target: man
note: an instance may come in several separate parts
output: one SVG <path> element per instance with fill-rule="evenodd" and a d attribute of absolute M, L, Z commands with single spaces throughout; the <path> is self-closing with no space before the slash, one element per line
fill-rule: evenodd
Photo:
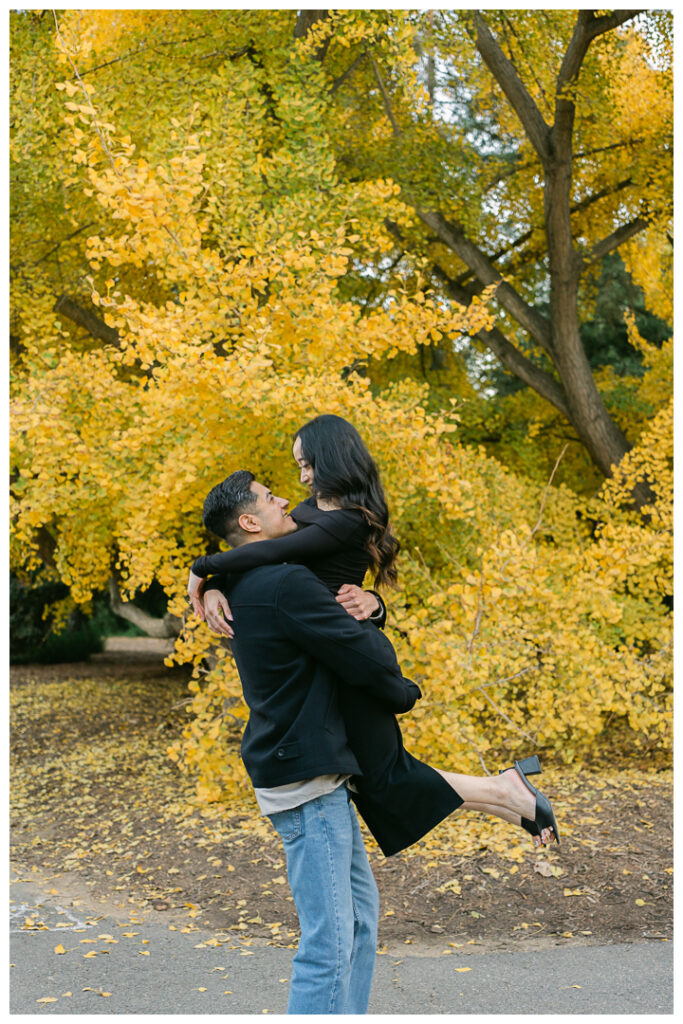
<path fill-rule="evenodd" d="M 257 567 L 228 583 L 228 595 L 234 626 L 232 648 L 250 714 L 242 742 L 242 757 L 262 812 L 268 815 L 282 839 L 287 859 L 288 878 L 300 921 L 301 938 L 293 966 L 287 1013 L 366 1013 L 375 959 L 379 899 L 345 781 L 360 770 L 348 743 L 337 700 L 337 686 L 356 686 L 380 699 L 394 714 L 409 710 L 421 692 L 401 675 L 392 647 L 379 630 L 362 627 L 306 567 L 288 564 Z M 210 492 L 204 506 L 204 525 L 235 546 L 281 536 L 297 528 L 286 514 L 288 502 L 278 497 L 246 471 L 237 471 Z M 226 633 L 220 617 L 221 595 L 209 586 L 205 595 L 207 624 Z"/>

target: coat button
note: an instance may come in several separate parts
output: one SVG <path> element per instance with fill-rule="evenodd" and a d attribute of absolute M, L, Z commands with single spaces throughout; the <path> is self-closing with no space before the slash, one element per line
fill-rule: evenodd
<path fill-rule="evenodd" d="M 281 758 L 284 757 L 285 753 L 284 749 L 280 748 L 277 752 L 277 756 Z"/>

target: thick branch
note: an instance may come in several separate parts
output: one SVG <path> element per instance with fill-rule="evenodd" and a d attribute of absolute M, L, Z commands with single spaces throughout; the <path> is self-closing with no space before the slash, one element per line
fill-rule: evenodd
<path fill-rule="evenodd" d="M 506 338 L 499 329 L 495 328 L 489 331 L 481 330 L 477 336 L 499 359 L 508 370 L 556 408 L 561 415 L 571 422 L 570 414 L 565 399 L 563 389 L 553 376 L 542 369 L 525 356 L 513 345 Z"/>
<path fill-rule="evenodd" d="M 112 576 L 108 582 L 111 609 L 117 615 L 134 624 L 149 636 L 159 638 L 171 638 L 179 635 L 182 622 L 179 618 L 168 613 L 161 619 L 153 617 L 131 602 L 122 601 L 116 580 Z"/>
<path fill-rule="evenodd" d="M 529 229 L 503 247 L 492 253 L 489 258 L 492 263 L 496 263 L 503 258 L 512 254 L 516 255 L 515 259 L 511 260 L 501 268 L 501 272 L 507 274 L 517 272 L 531 261 L 536 261 L 542 258 L 546 248 L 534 247 L 519 251 L 524 244 L 530 240 L 533 234 L 533 230 Z M 634 184 L 629 177 L 613 185 L 609 185 L 579 201 L 571 207 L 570 215 L 583 212 L 602 199 L 612 196 Z M 455 279 L 456 283 L 463 285 L 469 282 L 474 272 L 468 269 Z M 432 241 L 439 242 L 437 237 Z"/>
<path fill-rule="evenodd" d="M 496 299 L 533 338 L 543 348 L 551 354 L 551 333 L 549 321 L 525 302 L 516 290 L 507 282 L 501 279 L 500 273 L 482 251 L 466 237 L 460 227 L 448 221 L 438 212 L 416 210 L 416 211 L 421 220 L 436 233 L 440 240 L 455 252 L 476 275 L 480 282 L 485 285 L 497 284 Z"/>
<path fill-rule="evenodd" d="M 563 417 L 570 421 L 570 417 L 563 390 L 553 376 L 538 366 L 511 343 L 498 328 L 488 331 L 482 330 L 475 336 L 494 353 L 507 369 L 555 407 Z M 474 291 L 459 286 L 436 264 L 433 269 L 443 281 L 452 297 L 463 306 L 468 306 Z"/>
<path fill-rule="evenodd" d="M 632 9 L 628 10 L 617 10 L 613 11 L 608 14 L 599 16 L 592 15 L 593 19 L 592 30 L 592 39 L 608 32 L 633 19 L 641 14 L 646 13 L 647 9 Z"/>
<path fill-rule="evenodd" d="M 53 311 L 65 316 L 79 326 L 84 328 L 95 338 L 107 344 L 118 346 L 120 342 L 118 331 L 110 327 L 91 310 L 85 309 L 63 294 L 54 305 Z"/>
<path fill-rule="evenodd" d="M 474 19 L 477 33 L 476 44 L 478 50 L 492 75 L 498 83 L 519 118 L 522 125 L 544 166 L 551 157 L 550 142 L 550 130 L 533 99 L 522 82 L 513 64 L 504 54 L 479 12 L 475 12 Z"/>
<path fill-rule="evenodd" d="M 588 48 L 593 38 L 593 28 L 594 16 L 591 10 L 579 10 L 577 19 L 573 34 L 567 49 L 557 78 L 556 95 L 560 97 L 569 84 L 575 79 L 578 74 Z"/>
<path fill-rule="evenodd" d="M 609 235 L 593 246 L 588 257 L 585 261 L 586 264 L 595 262 L 616 249 L 625 242 L 648 227 L 648 222 L 642 218 L 636 218 L 627 224 L 621 226 Z"/>
<path fill-rule="evenodd" d="M 638 15 L 642 11 L 614 11 L 607 15 L 596 17 L 591 10 L 580 10 L 572 38 L 567 49 L 558 75 L 556 89 L 555 134 L 567 140 L 572 130 L 575 110 L 573 99 L 568 96 L 567 90 L 576 79 L 590 44 L 597 37 L 615 28 Z"/>

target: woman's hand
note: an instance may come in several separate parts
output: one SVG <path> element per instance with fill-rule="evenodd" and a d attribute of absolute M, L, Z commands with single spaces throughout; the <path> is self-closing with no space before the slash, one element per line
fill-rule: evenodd
<path fill-rule="evenodd" d="M 365 621 L 380 608 L 379 602 L 375 594 L 363 590 L 356 585 L 344 584 L 339 589 L 336 599 L 352 617 L 359 621 Z"/>
<path fill-rule="evenodd" d="M 192 604 L 194 613 L 199 617 L 201 621 L 206 621 L 206 619 L 203 602 L 203 589 L 205 581 L 203 578 L 196 575 L 190 570 L 188 582 L 187 591 Z"/>
<path fill-rule="evenodd" d="M 206 623 L 213 631 L 230 639 L 235 636 L 231 625 L 232 621 L 232 615 L 227 600 L 220 590 L 210 588 L 205 597 Z"/>

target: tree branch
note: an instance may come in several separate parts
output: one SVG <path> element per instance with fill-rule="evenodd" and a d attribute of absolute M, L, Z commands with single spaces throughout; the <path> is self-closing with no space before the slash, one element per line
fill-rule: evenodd
<path fill-rule="evenodd" d="M 330 95 L 334 95 L 340 87 L 346 80 L 367 57 L 367 52 L 362 52 L 357 56 L 345 71 L 334 80 L 330 88 Z"/>
<path fill-rule="evenodd" d="M 52 246 L 49 250 L 33 262 L 32 265 L 35 266 L 42 262 L 51 256 L 61 245 L 75 237 L 79 234 L 93 226 L 94 226 L 95 222 L 90 222 L 78 228 Z"/>
<path fill-rule="evenodd" d="M 111 610 L 117 615 L 134 624 L 149 636 L 159 638 L 171 638 L 179 635 L 182 624 L 182 619 L 168 613 L 162 618 L 155 618 L 131 602 L 122 601 L 118 585 L 114 577 L 110 577 L 108 584 Z"/>
<path fill-rule="evenodd" d="M 500 330 L 481 331 L 475 336 L 494 353 L 508 370 L 548 401 L 570 422 L 569 414 L 562 388 L 552 375 L 540 368 L 508 341 Z M 463 307 L 468 307 L 473 299 L 484 287 L 478 283 L 465 287 L 450 277 L 438 264 L 434 262 L 432 270 L 441 280 L 451 297 Z M 388 231 L 403 245 L 403 239 L 399 226 L 386 217 L 384 223 Z"/>
<path fill-rule="evenodd" d="M 487 331 L 479 331 L 477 336 L 498 358 L 508 370 L 556 408 L 558 412 L 571 423 L 570 415 L 562 387 L 552 375 L 539 367 L 513 346 L 498 328 Z"/>
<path fill-rule="evenodd" d="M 393 135 L 400 136 L 401 132 L 393 114 L 388 93 L 383 80 L 381 76 L 375 59 L 371 57 L 372 67 L 382 95 L 385 111 L 392 127 Z"/>
<path fill-rule="evenodd" d="M 567 49 L 557 78 L 556 91 L 556 96 L 561 99 L 567 87 L 577 76 L 586 53 L 593 38 L 592 32 L 594 17 L 593 12 L 589 10 L 579 10 L 573 34 Z"/>
<path fill-rule="evenodd" d="M 636 218 L 627 224 L 621 226 L 592 247 L 588 256 L 583 262 L 587 265 L 595 262 L 616 249 L 625 242 L 648 227 L 648 221 L 642 218 Z"/>
<path fill-rule="evenodd" d="M 107 344 L 118 346 L 120 342 L 118 331 L 110 327 L 91 310 L 85 309 L 63 294 L 55 303 L 53 311 L 65 316 L 77 325 L 86 329 L 91 336 Z"/>
<path fill-rule="evenodd" d="M 203 33 L 199 35 L 188 39 L 176 40 L 156 40 L 154 46 L 146 45 L 130 51 L 118 57 L 111 60 L 84 70 L 79 73 L 81 78 L 114 64 L 135 57 L 144 52 L 166 46 L 186 45 L 207 37 L 211 33 Z M 72 81 L 78 77 L 74 75 Z"/>
<path fill-rule="evenodd" d="M 606 186 L 600 190 L 585 197 L 570 208 L 570 215 L 581 213 L 588 209 L 594 204 L 604 198 L 608 198 L 633 185 L 632 179 L 628 178 L 613 185 Z M 517 250 L 533 236 L 533 230 L 528 230 L 501 249 L 492 254 L 490 258 L 492 262 L 496 262 Z M 530 260 L 540 259 L 543 253 L 540 249 L 528 249 L 519 254 L 517 259 L 506 264 L 502 271 L 506 273 L 516 272 Z"/>
<path fill-rule="evenodd" d="M 592 37 L 593 39 L 612 30 L 646 12 L 649 9 L 634 9 L 630 10 L 616 10 L 605 15 L 597 16 L 593 15 Z"/>
<path fill-rule="evenodd" d="M 562 416 L 571 422 L 562 387 L 551 374 L 539 367 L 511 343 L 497 327 L 489 331 L 481 330 L 476 336 L 500 361 L 515 376 L 521 380 L 554 406 Z M 454 283 L 442 268 L 435 264 L 434 270 L 441 279 L 452 297 L 460 304 L 467 307 L 473 295 L 473 290 L 463 288 Z"/>
<path fill-rule="evenodd" d="M 551 157 L 550 140 L 550 131 L 537 106 L 518 75 L 514 66 L 505 55 L 479 12 L 475 12 L 474 19 L 476 30 L 476 47 L 491 73 L 501 88 L 520 120 L 525 131 L 544 166 Z"/>
<path fill-rule="evenodd" d="M 507 282 L 502 279 L 500 273 L 482 251 L 466 237 L 461 227 L 448 221 L 438 212 L 417 210 L 418 217 L 436 233 L 440 240 L 456 253 L 476 275 L 483 285 L 497 284 L 496 300 L 507 310 L 544 350 L 551 354 L 551 333 L 549 321 L 525 302 L 516 290 Z"/>
<path fill-rule="evenodd" d="M 644 12 L 640 10 L 629 10 L 613 11 L 606 15 L 596 16 L 592 10 L 579 10 L 577 21 L 573 35 L 567 50 L 558 76 L 557 85 L 558 94 L 577 76 L 586 53 L 592 41 L 599 36 L 616 28 Z"/>
<path fill-rule="evenodd" d="M 560 135 L 565 142 L 572 130 L 575 110 L 574 100 L 568 96 L 568 89 L 577 77 L 589 46 L 594 39 L 626 22 L 641 13 L 641 11 L 614 11 L 607 15 L 597 16 L 590 10 L 579 10 L 573 34 L 563 60 L 557 80 L 554 134 Z"/>

